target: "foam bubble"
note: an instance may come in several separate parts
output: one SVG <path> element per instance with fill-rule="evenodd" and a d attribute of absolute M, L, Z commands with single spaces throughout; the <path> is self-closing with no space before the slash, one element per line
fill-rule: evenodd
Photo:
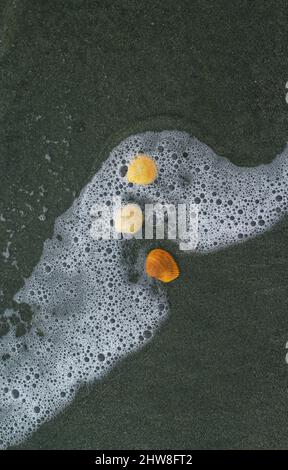
<path fill-rule="evenodd" d="M 69 210 L 56 220 L 53 237 L 45 242 L 42 257 L 23 287 L 15 296 L 14 302 L 29 305 L 34 314 L 31 330 L 24 337 L 16 338 L 12 331 L 1 339 L 0 354 L 3 359 L 0 363 L 0 447 L 4 448 L 20 442 L 71 401 L 80 385 L 102 377 L 119 359 L 136 350 L 151 339 L 168 313 L 167 291 L 165 286 L 141 275 L 144 263 L 144 252 L 140 253 L 138 262 L 140 279 L 131 283 L 123 251 L 130 241 L 124 240 L 93 240 L 90 232 L 93 221 L 93 207 L 98 204 L 109 206 L 114 196 L 121 196 L 123 200 L 152 202 L 179 203 L 192 202 L 199 206 L 199 240 L 196 250 L 203 252 L 219 249 L 255 236 L 267 230 L 287 212 L 287 149 L 270 164 L 252 168 L 240 168 L 218 156 L 207 146 L 183 132 L 167 131 L 159 133 L 149 132 L 129 137 L 118 145 Z M 159 176 L 153 185 L 142 187 L 129 184 L 124 177 L 129 161 L 140 151 L 156 159 Z M 7 310 L 5 316 L 14 313 Z"/>

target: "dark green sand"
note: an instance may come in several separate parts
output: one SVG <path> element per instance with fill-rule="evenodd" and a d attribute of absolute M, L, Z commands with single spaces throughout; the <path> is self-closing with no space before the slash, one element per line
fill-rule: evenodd
<path fill-rule="evenodd" d="M 284 1 L 175 1 L 1 0 L 0 147 L 0 212 L 6 220 L 0 224 L 0 253 L 7 248 L 7 230 L 15 231 L 8 261 L 0 256 L 0 285 L 3 290 L 1 310 L 10 305 L 13 296 L 39 260 L 44 240 L 52 234 L 55 217 L 66 210 L 106 157 L 109 149 L 129 134 L 148 129 L 178 128 L 187 130 L 238 165 L 254 165 L 270 161 L 282 150 L 288 135 L 288 106 L 285 101 L 285 84 L 288 79 L 287 12 Z M 176 254 L 181 270 L 181 278 L 167 287 L 171 304 L 171 315 L 156 337 L 142 350 L 124 360 L 102 381 L 83 387 L 72 404 L 53 420 L 40 428 L 21 448 L 95 448 L 100 449 L 167 448 L 288 448 L 288 366 L 285 362 L 285 345 L 288 340 L 288 219 L 263 237 L 214 254 L 203 256 Z M 14 325 L 0 321 L 0 334 L 12 327 L 19 336 L 28 330 L 31 323 L 30 312 L 20 312 L 13 319 Z M 48 209 L 45 221 L 38 220 L 44 206 Z"/>

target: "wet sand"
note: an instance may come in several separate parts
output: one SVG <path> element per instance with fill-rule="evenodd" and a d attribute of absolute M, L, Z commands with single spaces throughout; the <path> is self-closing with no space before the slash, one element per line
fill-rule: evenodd
<path fill-rule="evenodd" d="M 40 258 L 44 240 L 51 235 L 56 217 L 65 211 L 107 156 L 108 150 L 129 134 L 149 129 L 177 128 L 188 131 L 236 164 L 250 166 L 271 161 L 283 148 L 287 138 L 288 106 L 285 101 L 288 59 L 286 14 L 281 2 L 242 2 L 238 7 L 225 0 L 217 5 L 202 1 L 154 2 L 106 2 L 50 0 L 43 2 L 28 0 L 12 2 L 1 1 L 0 148 L 0 212 L 4 218 L 0 232 L 0 252 L 5 251 L 10 230 L 14 231 L 9 260 L 0 256 L 1 311 L 10 304 L 12 297 Z M 286 429 L 288 371 L 285 359 L 288 336 L 287 305 L 287 242 L 288 220 L 284 222 L 262 237 L 220 252 L 203 256 L 176 254 L 182 273 L 181 278 L 170 286 L 171 315 L 157 336 L 145 349 L 126 358 L 103 381 L 84 387 L 75 400 L 62 414 L 44 426 L 19 448 L 95 448 L 99 449 L 168 448 L 288 448 Z M 28 329 L 32 319 L 22 318 L 12 326 L 0 321 L 0 334 L 13 327 L 19 334 Z M 39 219 L 44 207 L 48 209 L 43 220 Z"/>

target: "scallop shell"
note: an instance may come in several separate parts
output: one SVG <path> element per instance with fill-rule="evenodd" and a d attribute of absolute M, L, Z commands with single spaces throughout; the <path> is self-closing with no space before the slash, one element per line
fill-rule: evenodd
<path fill-rule="evenodd" d="M 115 230 L 119 233 L 135 234 L 137 232 L 141 229 L 143 222 L 143 216 L 141 208 L 136 204 L 130 203 L 120 208 L 117 212 L 114 220 L 114 224 Z"/>
<path fill-rule="evenodd" d="M 128 181 L 140 185 L 147 185 L 152 183 L 156 179 L 157 175 L 157 166 L 155 162 L 152 158 L 147 155 L 137 155 L 132 161 L 128 167 L 127 176 Z"/>
<path fill-rule="evenodd" d="M 146 263 L 146 272 L 149 276 L 157 279 L 163 282 L 167 283 L 172 281 L 176 279 L 179 275 L 179 269 L 177 264 L 172 255 L 166 251 L 162 249 L 154 249 L 147 254 Z"/>

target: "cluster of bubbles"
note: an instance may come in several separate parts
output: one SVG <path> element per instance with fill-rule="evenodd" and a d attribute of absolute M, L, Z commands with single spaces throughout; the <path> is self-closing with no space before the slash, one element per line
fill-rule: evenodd
<path fill-rule="evenodd" d="M 93 207 L 97 204 L 109 206 L 115 196 L 120 196 L 123 201 L 171 203 L 193 203 L 199 205 L 199 239 L 196 250 L 205 252 L 221 248 L 256 235 L 268 229 L 286 212 L 287 152 L 276 158 L 272 164 L 255 168 L 240 168 L 218 156 L 207 146 L 185 133 L 174 131 L 166 131 L 159 133 L 149 132 L 129 137 L 118 145 L 69 210 L 56 220 L 53 237 L 45 242 L 42 257 L 23 287 L 15 296 L 15 302 L 29 305 L 34 314 L 32 329 L 24 337 L 16 338 L 11 331 L 0 341 L 0 447 L 4 448 L 18 443 L 71 402 L 80 385 L 102 377 L 119 359 L 136 350 L 151 339 L 169 310 L 165 287 L 141 274 L 144 264 L 144 252 L 139 263 L 140 276 L 136 283 L 130 280 L 123 250 L 129 241 L 123 239 L 96 240 L 91 237 L 91 226 L 93 222 Z M 134 155 L 142 152 L 149 155 L 157 162 L 158 176 L 154 183 L 146 187 L 135 186 L 125 179 L 127 167 Z M 7 309 L 5 316 L 14 313 Z"/>
<path fill-rule="evenodd" d="M 238 167 L 225 158 L 219 156 L 208 146 L 186 133 L 173 131 L 167 131 L 159 133 L 147 133 L 129 138 L 118 147 L 113 159 L 113 164 L 119 165 L 119 157 L 129 164 L 131 153 L 136 151 L 146 153 L 156 160 L 159 174 L 155 184 L 151 186 L 128 187 L 125 193 L 133 199 L 138 198 L 147 202 L 159 202 L 163 204 L 192 204 L 198 208 L 198 243 L 195 251 L 202 252 L 214 251 L 256 236 L 266 231 L 279 221 L 283 215 L 287 213 L 287 194 L 286 190 L 288 177 L 287 148 L 268 165 L 261 165 L 257 167 Z"/>

